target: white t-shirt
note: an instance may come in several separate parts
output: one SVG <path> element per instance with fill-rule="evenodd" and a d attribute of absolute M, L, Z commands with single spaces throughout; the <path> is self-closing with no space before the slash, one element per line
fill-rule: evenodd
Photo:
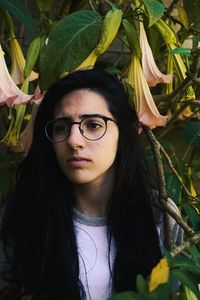
<path fill-rule="evenodd" d="M 109 260 L 108 256 L 109 252 L 109 243 L 107 237 L 107 232 L 106 219 L 101 217 L 89 217 L 81 214 L 77 211 L 74 211 L 74 224 L 77 242 L 79 261 L 79 267 L 80 269 L 79 278 L 84 287 L 86 294 L 86 300 L 106 300 L 110 296 L 112 291 L 111 272 L 110 268 L 112 268 L 113 263 L 115 255 L 115 248 L 112 240 L 111 244 L 110 259 L 110 267 L 109 264 Z"/>

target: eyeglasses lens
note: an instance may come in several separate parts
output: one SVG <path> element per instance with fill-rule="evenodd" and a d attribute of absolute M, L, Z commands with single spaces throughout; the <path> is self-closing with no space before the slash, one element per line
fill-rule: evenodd
<path fill-rule="evenodd" d="M 96 140 L 100 138 L 105 134 L 106 129 L 106 125 L 105 120 L 99 117 L 90 117 L 92 118 L 87 118 L 82 121 L 80 127 L 82 135 L 87 139 L 92 140 Z"/>

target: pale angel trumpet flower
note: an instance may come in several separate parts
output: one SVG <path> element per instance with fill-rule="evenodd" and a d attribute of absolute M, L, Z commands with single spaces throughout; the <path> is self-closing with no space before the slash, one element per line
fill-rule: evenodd
<path fill-rule="evenodd" d="M 150 87 L 156 86 L 159 83 L 169 83 L 171 82 L 173 77 L 172 74 L 163 74 L 158 68 L 155 62 L 152 51 L 148 42 L 147 36 L 142 22 L 140 22 L 140 43 L 142 55 L 142 66 L 147 82 Z"/>
<path fill-rule="evenodd" d="M 148 85 L 143 72 L 140 62 L 139 58 L 136 56 L 132 56 L 131 63 L 128 72 L 128 76 L 127 80 L 130 85 L 133 86 L 134 90 L 134 104 L 136 112 L 137 112 L 140 123 L 152 129 L 158 126 L 165 126 L 167 122 L 168 116 L 161 116 L 155 104 Z"/>
<path fill-rule="evenodd" d="M 12 63 L 11 70 L 11 76 L 17 85 L 22 83 L 24 81 L 24 77 L 23 72 L 25 67 L 26 61 L 23 54 L 22 50 L 15 36 L 10 39 L 11 55 L 11 59 Z M 39 74 L 33 71 L 32 71 L 29 78 L 29 81 L 32 81 L 38 78 Z"/>
<path fill-rule="evenodd" d="M 16 103 L 20 103 L 20 104 L 29 102 L 32 99 L 33 95 L 29 95 L 25 93 L 18 88 L 16 84 L 11 77 L 8 71 L 6 63 L 4 57 L 4 53 L 0 44 L 0 105 L 5 104 L 9 105 L 7 106 L 11 106 Z"/>

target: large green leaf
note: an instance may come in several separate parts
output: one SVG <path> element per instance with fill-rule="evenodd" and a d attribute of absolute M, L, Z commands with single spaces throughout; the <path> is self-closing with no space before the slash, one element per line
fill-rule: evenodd
<path fill-rule="evenodd" d="M 35 20 L 33 18 L 28 9 L 23 5 L 21 1 L 17 0 L 0 0 L 0 8 L 3 8 L 1 9 L 6 10 L 12 15 L 26 26 L 33 35 L 37 35 L 38 33 L 38 31 Z"/>
<path fill-rule="evenodd" d="M 74 69 L 82 63 L 92 51 L 98 43 L 100 36 L 102 20 L 101 16 L 97 13 L 89 10 L 82 10 L 73 13 L 65 17 L 54 26 L 50 32 L 47 43 L 43 47 L 41 53 L 40 62 L 41 80 L 40 85 L 43 90 L 48 88 L 53 82 L 59 78 L 59 76 L 65 72 L 68 72 Z"/>
<path fill-rule="evenodd" d="M 161 18 L 165 10 L 165 8 L 159 1 L 155 0 L 143 0 L 143 2 L 147 11 L 147 12 L 149 19 L 149 27 L 155 24 L 159 18 Z"/>
<path fill-rule="evenodd" d="M 192 122 L 191 122 L 187 125 L 186 125 L 182 131 L 182 136 L 187 144 L 190 146 L 200 146 L 200 122 L 196 122 L 194 121 Z"/>

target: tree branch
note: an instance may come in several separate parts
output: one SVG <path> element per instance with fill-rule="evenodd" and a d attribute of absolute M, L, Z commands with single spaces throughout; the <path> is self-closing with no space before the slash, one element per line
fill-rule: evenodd
<path fill-rule="evenodd" d="M 159 197 L 162 205 L 164 204 L 161 202 L 166 202 L 167 197 L 165 181 L 165 177 L 160 152 L 160 145 L 158 142 L 150 129 L 146 127 L 142 127 L 147 136 L 150 142 L 152 149 L 155 161 L 157 174 L 159 186 Z M 172 232 L 171 232 L 169 216 L 166 212 L 166 209 L 165 212 L 164 216 L 165 234 L 166 248 L 170 250 L 172 249 L 173 242 L 172 241 Z M 162 200 L 165 199 L 164 201 Z"/>

